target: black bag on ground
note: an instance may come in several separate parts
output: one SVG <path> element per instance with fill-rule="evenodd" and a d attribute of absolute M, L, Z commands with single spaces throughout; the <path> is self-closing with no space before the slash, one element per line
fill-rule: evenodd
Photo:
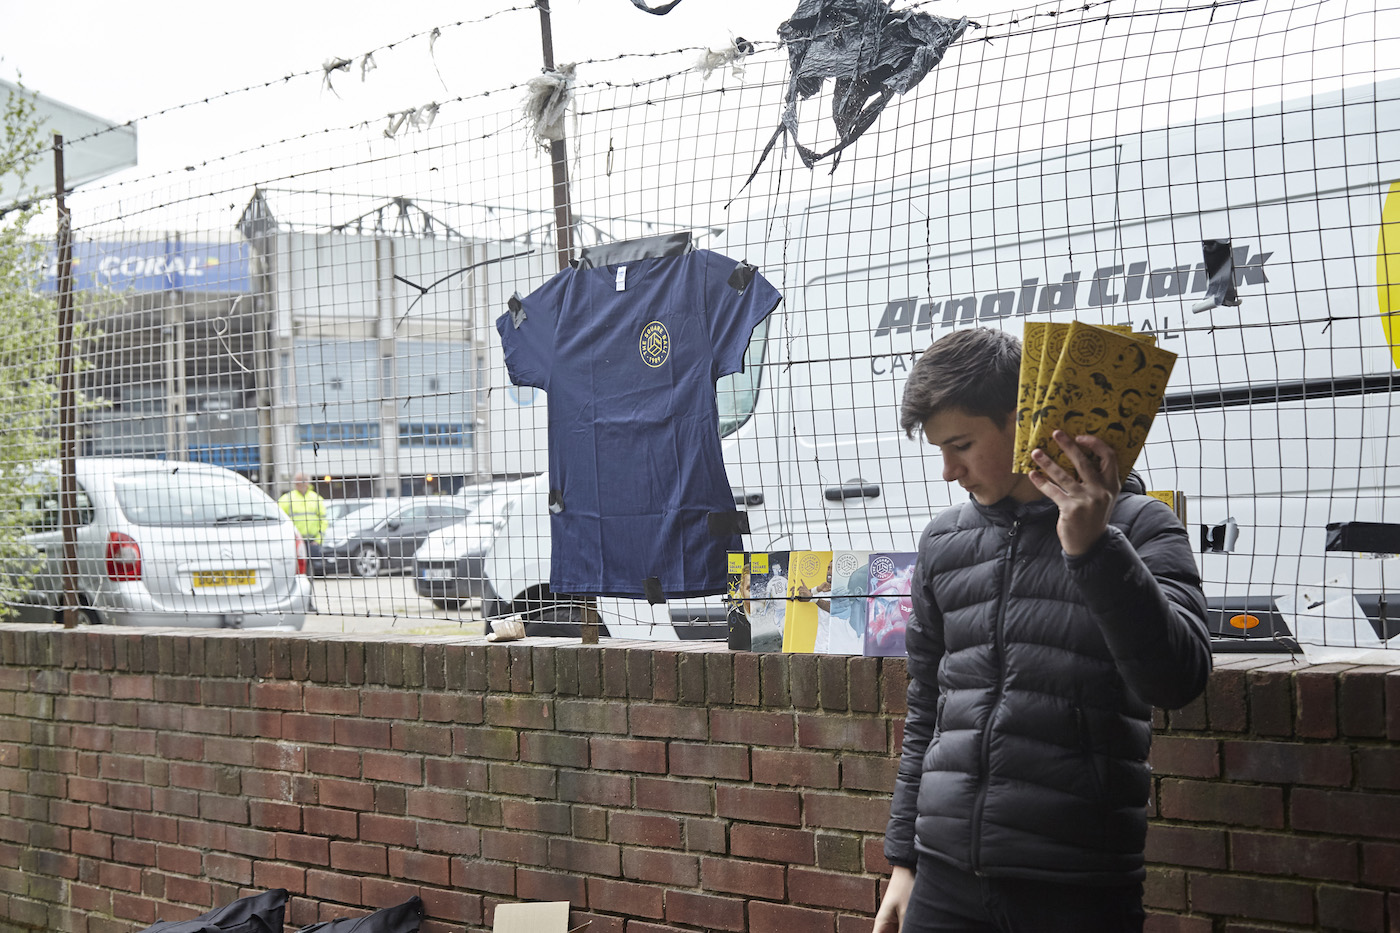
<path fill-rule="evenodd" d="M 296 933 L 418 933 L 424 914 L 422 899 L 416 895 L 401 904 L 379 910 L 367 916 L 355 918 L 340 918 L 318 923 L 303 928 Z"/>
<path fill-rule="evenodd" d="M 181 921 L 159 921 L 139 933 L 283 933 L 285 909 L 288 898 L 288 890 L 279 888 L 242 898 L 192 919 Z"/>

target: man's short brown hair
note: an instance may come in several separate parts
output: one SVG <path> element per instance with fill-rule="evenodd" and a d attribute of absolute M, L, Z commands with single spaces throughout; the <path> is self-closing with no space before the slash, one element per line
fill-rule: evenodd
<path fill-rule="evenodd" d="M 984 327 L 955 331 L 935 341 L 916 362 L 906 382 L 901 403 L 900 424 L 910 438 L 928 421 L 943 411 L 958 410 L 970 415 L 988 417 L 1003 427 L 1014 413 L 1017 401 L 1021 353 L 1020 340 L 1004 331 Z"/>

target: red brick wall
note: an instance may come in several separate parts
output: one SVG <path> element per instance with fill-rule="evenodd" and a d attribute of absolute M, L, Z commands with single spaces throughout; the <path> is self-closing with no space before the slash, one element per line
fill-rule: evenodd
<path fill-rule="evenodd" d="M 1153 752 L 1155 816 L 1148 837 L 1147 904 L 1156 911 L 1148 926 L 1153 933 L 1251 933 L 1280 930 L 1400 931 L 1400 666 L 1316 665 L 1261 659 L 1232 661 L 1219 656 L 1206 695 L 1191 706 L 1159 717 Z"/>
<path fill-rule="evenodd" d="M 500 899 L 569 899 L 592 933 L 664 933 L 701 930 L 848 933 L 868 930 L 886 871 L 880 844 L 902 725 L 904 664 L 894 660 L 735 654 L 714 646 L 546 643 L 489 645 L 474 639 L 366 638 L 108 630 L 77 632 L 13 625 L 0 630 L 0 928 L 114 933 L 196 914 L 253 890 L 282 886 L 292 892 L 289 929 L 422 895 L 436 932 L 484 929 Z M 1400 669 L 1221 665 L 1204 700 L 1159 724 L 1148 893 L 1155 933 L 1177 930 L 1400 929 L 1400 827 Z"/>

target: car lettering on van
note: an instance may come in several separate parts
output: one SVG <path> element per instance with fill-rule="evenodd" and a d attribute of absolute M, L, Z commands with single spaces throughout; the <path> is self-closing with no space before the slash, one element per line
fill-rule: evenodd
<path fill-rule="evenodd" d="M 933 329 L 935 320 L 940 328 L 977 323 L 986 324 L 1009 317 L 1077 309 L 1081 285 L 1085 285 L 1087 307 L 1095 307 L 1204 293 L 1208 282 L 1204 261 L 1149 269 L 1148 261 L 1136 261 L 1097 267 L 1087 279 L 1081 269 L 1065 273 L 1060 282 L 1043 284 L 1035 277 L 1023 279 L 1018 288 L 938 301 L 909 297 L 887 302 L 873 331 L 875 337 Z M 1250 257 L 1251 246 L 1243 244 L 1232 249 L 1236 287 L 1266 284 L 1270 281 L 1264 266 L 1275 253 L 1263 252 Z"/>

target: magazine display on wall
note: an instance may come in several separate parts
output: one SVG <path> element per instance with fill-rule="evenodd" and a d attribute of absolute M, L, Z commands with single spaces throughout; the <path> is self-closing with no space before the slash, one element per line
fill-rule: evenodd
<path fill-rule="evenodd" d="M 730 552 L 728 598 L 731 633 L 742 632 L 748 639 L 731 640 L 731 646 L 755 651 L 864 656 L 904 656 L 905 634 L 912 611 L 911 590 L 915 552 L 839 551 Z"/>

